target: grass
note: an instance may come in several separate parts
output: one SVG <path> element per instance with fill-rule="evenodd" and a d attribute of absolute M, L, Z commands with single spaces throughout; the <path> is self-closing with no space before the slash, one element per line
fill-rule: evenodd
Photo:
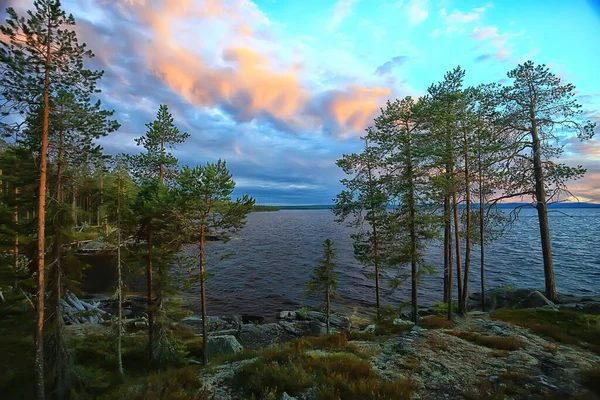
<path fill-rule="evenodd" d="M 570 311 L 558 311 L 543 309 L 536 309 L 514 310 L 503 309 L 490 314 L 493 319 L 505 321 L 527 328 L 539 335 L 550 338 L 561 343 L 579 345 L 586 347 L 600 355 L 600 316 L 596 316 L 587 314 Z"/>
<path fill-rule="evenodd" d="M 463 396 L 468 400 L 478 400 L 482 399 L 491 400 L 504 400 L 508 398 L 523 399 L 553 400 L 555 399 L 572 398 L 571 396 L 565 397 L 558 393 L 552 393 L 548 388 L 543 386 L 533 375 L 518 372 L 506 372 L 498 377 L 498 382 L 491 382 L 486 378 L 482 378 L 477 386 L 470 389 Z M 580 397 L 572 397 L 578 399 Z"/>
<path fill-rule="evenodd" d="M 211 397 L 201 391 L 202 383 L 195 368 L 187 367 L 178 369 L 174 369 L 141 377 L 136 379 L 132 379 L 121 385 L 114 390 L 99 398 L 107 400 L 117 399 L 140 400 L 184 400 L 188 399 L 207 400 Z"/>
<path fill-rule="evenodd" d="M 436 315 L 432 315 L 424 318 L 420 325 L 424 328 L 429 329 L 449 329 L 454 327 L 454 323 L 446 318 L 442 316 Z"/>
<path fill-rule="evenodd" d="M 519 349 L 522 345 L 521 340 L 517 337 L 512 336 L 508 337 L 503 337 L 479 334 L 474 332 L 455 330 L 445 332 L 449 334 L 471 342 L 483 346 L 498 350 L 505 350 L 510 351 Z"/>
<path fill-rule="evenodd" d="M 582 382 L 585 387 L 593 393 L 598 396 L 600 396 L 600 365 L 597 365 L 596 367 L 590 370 L 583 372 L 582 377 Z"/>
<path fill-rule="evenodd" d="M 365 358 L 367 354 L 353 344 L 348 342 L 348 336 L 343 334 L 304 339 L 282 346 L 263 350 L 262 355 L 258 360 L 245 365 L 238 370 L 234 382 L 245 398 L 268 398 L 279 399 L 284 392 L 292 396 L 297 396 L 311 388 L 315 388 L 317 398 L 326 400 L 355 398 L 367 400 L 372 399 L 408 399 L 416 387 L 411 381 L 403 378 L 391 381 L 387 380 L 379 375 Z"/>
<path fill-rule="evenodd" d="M 448 344 L 437 339 L 432 338 L 427 340 L 426 339 L 426 344 L 432 348 L 438 350 L 446 351 L 446 352 L 450 350 L 450 348 Z"/>
<path fill-rule="evenodd" d="M 509 351 L 505 350 L 492 350 L 489 355 L 495 358 L 504 358 L 509 356 L 510 355 Z"/>

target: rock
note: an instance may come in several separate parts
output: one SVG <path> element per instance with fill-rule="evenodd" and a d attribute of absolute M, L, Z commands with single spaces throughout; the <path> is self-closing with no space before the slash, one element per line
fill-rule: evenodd
<path fill-rule="evenodd" d="M 323 336 L 327 334 L 326 324 L 320 321 L 319 321 L 314 320 L 309 322 L 310 331 L 312 336 Z"/>
<path fill-rule="evenodd" d="M 260 324 L 264 321 L 265 317 L 264 316 L 250 315 L 242 315 L 242 323 L 245 324 L 253 323 L 254 324 Z"/>
<path fill-rule="evenodd" d="M 556 305 L 551 301 L 546 298 L 543 294 L 538 291 L 533 291 L 523 299 L 517 303 L 514 307 L 516 309 L 536 308 L 540 307 L 549 306 L 554 309 L 556 309 Z"/>
<path fill-rule="evenodd" d="M 289 321 L 281 321 L 278 323 L 286 332 L 295 337 L 300 337 L 313 335 L 311 330 L 309 321 Z"/>
<path fill-rule="evenodd" d="M 583 306 L 583 312 L 594 315 L 600 315 L 600 302 L 594 302 L 592 303 L 584 303 Z"/>
<path fill-rule="evenodd" d="M 238 340 L 244 348 L 254 349 L 258 349 L 267 347 L 271 347 L 279 343 L 297 338 L 298 336 L 284 328 L 281 323 L 269 323 L 260 325 L 250 324 L 243 324 L 238 335 Z"/>
<path fill-rule="evenodd" d="M 518 350 L 511 353 L 507 359 L 507 364 L 511 365 L 514 367 L 518 366 L 516 365 L 534 366 L 538 364 L 538 360 L 534 357 L 526 352 L 522 350 Z"/>
<path fill-rule="evenodd" d="M 376 328 L 376 325 L 374 324 L 370 324 L 364 329 L 363 333 L 374 333 Z"/>
<path fill-rule="evenodd" d="M 349 329 L 351 326 L 351 322 L 349 318 L 345 316 L 341 316 L 333 314 L 330 314 L 330 326 L 340 329 Z M 319 312 L 315 311 L 307 311 L 305 319 L 310 320 L 316 320 L 320 321 L 324 323 L 326 322 L 326 313 Z"/>
<path fill-rule="evenodd" d="M 399 318 L 395 318 L 393 321 L 393 325 L 399 326 L 400 325 L 413 325 L 415 324 L 411 321 L 405 320 Z"/>
<path fill-rule="evenodd" d="M 488 381 L 491 383 L 497 382 L 499 379 L 499 377 L 495 375 L 493 375 L 488 377 Z"/>
<path fill-rule="evenodd" d="M 277 314 L 277 318 L 280 319 L 295 319 L 296 317 L 296 312 L 294 311 L 281 311 Z"/>
<path fill-rule="evenodd" d="M 223 336 L 215 336 L 209 337 L 208 342 L 208 351 L 210 355 L 219 354 L 235 354 L 243 351 L 243 347 L 233 335 L 225 335 Z"/>
<path fill-rule="evenodd" d="M 284 392 L 281 397 L 280 400 L 297 400 L 297 398 L 295 397 L 293 397 L 289 395 L 285 392 Z"/>

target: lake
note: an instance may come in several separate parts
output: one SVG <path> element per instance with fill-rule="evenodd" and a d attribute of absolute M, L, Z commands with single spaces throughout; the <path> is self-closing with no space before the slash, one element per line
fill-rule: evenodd
<path fill-rule="evenodd" d="M 365 312 L 373 308 L 375 303 L 374 282 L 365 278 L 362 265 L 354 259 L 349 227 L 334 222 L 334 215 L 328 210 L 283 210 L 274 212 L 257 212 L 249 215 L 246 227 L 228 243 L 208 242 L 206 270 L 215 275 L 207 281 L 208 315 L 235 315 L 244 314 L 271 315 L 281 310 L 318 305 L 321 300 L 305 298 L 304 294 L 306 281 L 322 256 L 322 243 L 327 237 L 332 240 L 337 251 L 339 268 L 339 298 L 334 301 L 338 309 Z M 580 295 L 598 295 L 600 291 L 600 208 L 557 209 L 550 213 L 550 221 L 556 280 L 559 292 Z M 487 246 L 486 257 L 486 284 L 488 288 L 504 285 L 544 288 L 544 280 L 537 214 L 533 208 L 522 209 L 520 217 L 501 239 Z M 427 250 L 425 260 L 438 270 L 438 274 L 426 276 L 420 286 L 419 300 L 422 306 L 430 306 L 440 301 L 443 293 L 443 257 L 441 243 L 433 241 Z M 386 282 L 395 273 L 385 270 L 382 274 L 382 305 L 397 305 L 410 300 L 410 282 L 390 294 Z M 479 245 L 473 248 L 470 291 L 479 291 Z M 196 312 L 200 311 L 199 288 L 195 287 L 185 294 L 186 304 Z M 189 255 L 197 254 L 197 246 L 191 246 L 183 250 Z M 229 252 L 235 252 L 233 256 L 221 262 L 218 258 Z"/>

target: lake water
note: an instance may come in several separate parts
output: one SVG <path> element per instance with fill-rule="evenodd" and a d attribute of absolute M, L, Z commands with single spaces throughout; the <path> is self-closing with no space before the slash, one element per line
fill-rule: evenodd
<path fill-rule="evenodd" d="M 305 298 L 304 294 L 306 281 L 322 256 L 322 242 L 329 237 L 337 249 L 339 269 L 339 298 L 334 301 L 337 307 L 346 311 L 354 309 L 362 313 L 375 306 L 374 282 L 364 277 L 362 265 L 354 259 L 349 227 L 335 222 L 330 210 L 283 210 L 275 212 L 260 212 L 249 214 L 247 226 L 228 243 L 209 242 L 207 246 L 207 270 L 215 275 L 207 281 L 208 307 L 209 315 L 232 315 L 247 314 L 272 315 L 279 310 L 296 309 L 303 305 L 318 305 L 321 300 Z M 581 208 L 556 211 L 550 214 L 550 221 L 556 280 L 559 292 L 580 295 L 598 295 L 600 291 L 600 208 Z M 537 215 L 534 209 L 522 209 L 519 220 L 497 241 L 487 246 L 486 257 L 486 284 L 488 288 L 504 285 L 544 288 L 544 281 Z M 426 253 L 426 261 L 438 269 L 438 274 L 425 277 L 421 285 L 419 298 L 422 306 L 430 306 L 442 300 L 442 273 L 443 259 L 441 243 L 431 243 Z M 389 293 L 386 283 L 393 273 L 385 270 L 382 275 L 382 305 L 397 305 L 410 300 L 410 282 L 393 293 Z M 479 245 L 473 249 L 470 291 L 479 291 Z M 199 290 L 196 286 L 185 295 L 186 303 L 195 311 L 200 312 Z M 218 257 L 229 252 L 235 252 L 234 256 L 222 261 Z M 198 251 L 195 246 L 184 250 L 191 255 Z"/>

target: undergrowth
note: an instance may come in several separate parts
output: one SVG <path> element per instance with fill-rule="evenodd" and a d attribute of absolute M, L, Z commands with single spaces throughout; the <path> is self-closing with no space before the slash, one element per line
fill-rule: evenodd
<path fill-rule="evenodd" d="M 586 347 L 600 355 L 600 316 L 596 316 L 577 312 L 560 310 L 534 309 L 515 310 L 503 309 L 490 314 L 493 319 L 505 321 L 527 328 L 539 335 L 550 338 L 561 343 L 579 345 Z"/>
<path fill-rule="evenodd" d="M 494 336 L 490 335 L 485 335 L 469 331 L 452 330 L 445 332 L 449 334 L 471 342 L 483 346 L 498 350 L 506 350 L 510 351 L 519 349 L 522 345 L 521 340 L 517 337 L 513 336 L 507 337 Z"/>

